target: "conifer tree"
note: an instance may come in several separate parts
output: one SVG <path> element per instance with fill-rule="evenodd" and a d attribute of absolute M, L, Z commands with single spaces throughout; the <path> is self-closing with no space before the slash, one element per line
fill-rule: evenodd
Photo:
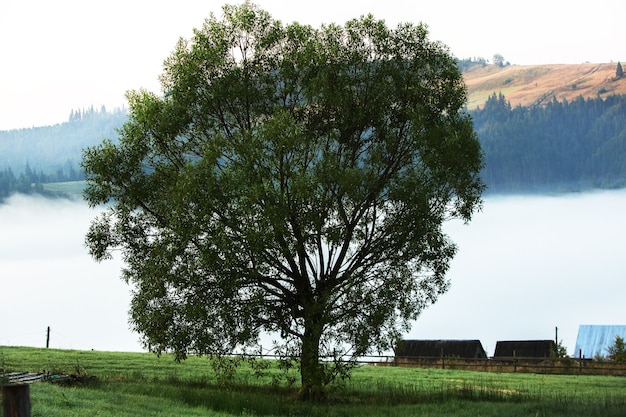
<path fill-rule="evenodd" d="M 626 362 L 626 344 L 624 340 L 620 335 L 616 335 L 614 342 L 608 349 L 608 356 L 609 360 L 616 362 Z"/>

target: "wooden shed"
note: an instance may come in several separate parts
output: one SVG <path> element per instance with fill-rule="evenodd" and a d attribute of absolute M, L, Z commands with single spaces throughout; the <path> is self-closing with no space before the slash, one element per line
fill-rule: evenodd
<path fill-rule="evenodd" d="M 515 358 L 536 359 L 551 358 L 555 356 L 556 348 L 556 343 L 552 340 L 527 340 L 523 341 L 497 341 L 494 357 L 496 359 L 503 359 L 517 357 Z"/>
<path fill-rule="evenodd" d="M 438 358 L 443 357 L 447 358 L 478 359 L 488 358 L 479 340 L 401 340 L 398 344 L 395 350 L 395 358 Z"/>

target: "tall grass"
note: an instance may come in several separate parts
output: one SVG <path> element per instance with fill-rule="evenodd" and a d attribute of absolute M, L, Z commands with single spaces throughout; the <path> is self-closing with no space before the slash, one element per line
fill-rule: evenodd
<path fill-rule="evenodd" d="M 290 384 L 272 361 L 266 369 L 258 369 L 243 361 L 229 380 L 206 358 L 191 357 L 186 361 L 177 364 L 168 354 L 160 357 L 141 353 L 120 353 L 5 347 L 0 347 L 4 369 L 36 372 L 45 370 L 58 373 L 87 375 L 97 377 L 71 386 L 37 382 L 31 386 L 32 416 L 39 416 L 275 416 L 398 416 L 417 415 L 440 416 L 623 416 L 626 403 L 626 378 L 603 376 L 569 376 L 495 373 L 409 368 L 364 366 L 356 369 L 349 380 L 339 382 L 330 387 L 327 400 L 321 404 L 298 403 L 295 399 L 296 386 Z"/>

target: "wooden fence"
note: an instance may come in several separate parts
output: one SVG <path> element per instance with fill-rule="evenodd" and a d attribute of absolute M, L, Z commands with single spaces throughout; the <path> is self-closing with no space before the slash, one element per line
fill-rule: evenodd
<path fill-rule="evenodd" d="M 517 357 L 507 358 L 467 359 L 448 357 L 433 357 L 429 358 L 419 357 L 368 357 L 357 360 L 360 363 L 381 366 L 390 366 L 434 368 L 457 370 L 465 370 L 487 372 L 520 373 L 555 374 L 604 375 L 626 376 L 626 363 L 570 358 L 544 358 L 546 359 Z"/>
<path fill-rule="evenodd" d="M 626 376 L 626 363 L 574 358 L 526 358 L 522 357 L 500 358 L 468 359 L 453 357 L 407 357 L 385 356 L 364 356 L 356 359 L 357 364 L 376 366 L 390 366 L 424 368 L 432 368 L 486 372 L 521 373 L 579 375 L 603 375 Z M 264 359 L 279 359 L 279 357 L 271 354 L 246 355 Z M 323 358 L 321 359 L 331 361 L 333 358 Z"/>

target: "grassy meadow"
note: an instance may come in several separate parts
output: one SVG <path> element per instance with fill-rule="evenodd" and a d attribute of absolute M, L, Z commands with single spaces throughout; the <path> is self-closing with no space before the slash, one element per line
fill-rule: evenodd
<path fill-rule="evenodd" d="M 69 181 L 71 182 L 48 183 L 43 184 L 44 190 L 53 193 L 71 197 L 71 198 L 82 199 L 82 194 L 84 189 L 86 185 L 86 181 Z"/>
<path fill-rule="evenodd" d="M 66 385 L 38 382 L 30 386 L 32 416 L 233 416 L 530 416 L 623 416 L 626 405 L 626 378 L 606 376 L 513 374 L 379 366 L 363 366 L 354 370 L 351 379 L 331 385 L 327 400 L 321 404 L 298 403 L 295 399 L 297 375 L 279 370 L 273 361 L 242 361 L 236 369 L 223 364 L 218 366 L 208 358 L 192 357 L 178 364 L 168 354 L 160 357 L 145 353 L 121 353 L 59 350 L 17 347 L 0 347 L 0 370 L 73 374 L 87 377 L 77 383 Z"/>
<path fill-rule="evenodd" d="M 522 65 L 510 65 L 502 67 L 495 65 L 477 66 L 463 73 L 463 77 L 468 89 L 469 99 L 468 108 L 473 109 L 478 106 L 482 107 L 487 98 L 494 93 L 503 93 L 513 107 L 518 105 L 529 106 L 536 103 L 546 103 L 555 98 L 560 101 L 566 100 L 571 102 L 580 96 L 587 98 L 605 97 L 614 94 L 626 94 L 626 78 L 616 78 L 616 69 L 617 63 L 584 63 L 582 64 Z"/>

